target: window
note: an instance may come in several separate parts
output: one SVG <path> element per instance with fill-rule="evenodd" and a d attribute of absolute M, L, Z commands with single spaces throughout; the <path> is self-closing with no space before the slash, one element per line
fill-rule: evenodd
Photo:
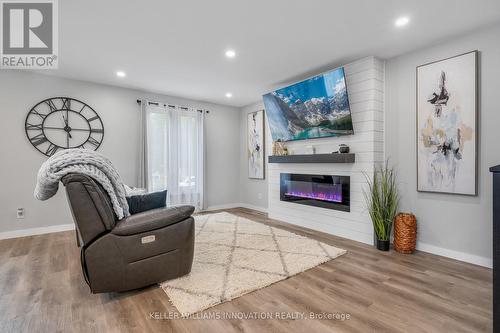
<path fill-rule="evenodd" d="M 158 191 L 167 189 L 167 205 L 174 205 L 190 204 L 201 210 L 203 204 L 203 185 L 204 181 L 203 172 L 204 166 L 203 113 L 190 109 L 186 110 L 176 107 L 150 106 L 147 111 L 148 153 L 148 169 L 149 191 Z"/>

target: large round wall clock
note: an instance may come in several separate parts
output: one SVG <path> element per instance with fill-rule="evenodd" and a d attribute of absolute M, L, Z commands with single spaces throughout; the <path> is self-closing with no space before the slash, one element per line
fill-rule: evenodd
<path fill-rule="evenodd" d="M 42 101 L 31 108 L 26 118 L 25 125 L 26 134 L 31 144 L 39 151 L 47 156 L 51 156 L 58 151 L 62 149 L 77 148 L 83 148 L 97 150 L 103 141 L 104 133 L 104 128 L 102 120 L 92 107 L 81 101 L 67 97 L 54 97 Z"/>

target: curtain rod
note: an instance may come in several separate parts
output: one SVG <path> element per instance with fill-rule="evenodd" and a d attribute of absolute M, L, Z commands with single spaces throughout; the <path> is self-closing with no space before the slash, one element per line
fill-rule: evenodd
<path fill-rule="evenodd" d="M 154 105 L 158 106 L 162 105 L 166 107 L 175 108 L 176 106 L 176 105 L 169 104 L 157 102 L 152 102 L 148 101 L 149 106 L 150 105 Z M 189 110 L 189 108 L 184 106 L 177 106 L 178 107 L 182 110 Z M 197 109 L 195 110 L 199 112 L 204 112 L 204 110 L 207 113 L 211 112 L 209 110 Z M 135 101 L 139 104 L 141 104 L 143 102 L 139 99 L 138 99 Z"/>

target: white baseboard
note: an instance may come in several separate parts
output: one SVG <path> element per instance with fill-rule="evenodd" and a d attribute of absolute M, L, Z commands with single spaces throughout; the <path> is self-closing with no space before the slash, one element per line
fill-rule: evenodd
<path fill-rule="evenodd" d="M 230 203 L 232 204 L 228 204 L 216 205 L 210 206 L 204 209 L 203 211 L 211 211 L 216 210 L 229 209 L 239 207 L 239 204 L 235 203 Z"/>
<path fill-rule="evenodd" d="M 416 249 L 420 251 L 438 255 L 450 258 L 469 263 L 489 268 L 492 268 L 492 258 L 483 257 L 471 254 L 453 250 L 443 248 L 428 244 L 417 242 Z"/>
<path fill-rule="evenodd" d="M 75 229 L 75 224 L 64 224 L 62 225 L 57 225 L 45 227 L 31 228 L 4 232 L 0 232 L 0 240 L 5 239 L 15 238 L 22 237 L 52 233 L 71 230 Z"/>
<path fill-rule="evenodd" d="M 267 213 L 267 208 L 252 205 L 243 203 L 233 203 L 229 204 L 217 205 L 207 207 L 204 211 L 209 211 L 226 209 L 237 208 L 239 207 L 251 209 L 262 212 Z"/>
<path fill-rule="evenodd" d="M 268 209 L 263 207 L 252 205 L 251 204 L 239 203 L 239 207 L 241 207 L 258 211 L 265 213 L 269 212 L 268 211 Z"/>

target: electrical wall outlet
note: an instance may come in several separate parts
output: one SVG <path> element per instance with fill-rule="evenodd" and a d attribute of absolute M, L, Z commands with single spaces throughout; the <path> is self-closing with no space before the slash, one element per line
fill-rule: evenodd
<path fill-rule="evenodd" d="M 25 217 L 25 213 L 24 208 L 18 208 L 17 211 L 17 219 L 24 219 Z"/>
<path fill-rule="evenodd" d="M 262 193 L 258 193 L 257 197 L 258 197 L 259 200 L 262 199 Z"/>

